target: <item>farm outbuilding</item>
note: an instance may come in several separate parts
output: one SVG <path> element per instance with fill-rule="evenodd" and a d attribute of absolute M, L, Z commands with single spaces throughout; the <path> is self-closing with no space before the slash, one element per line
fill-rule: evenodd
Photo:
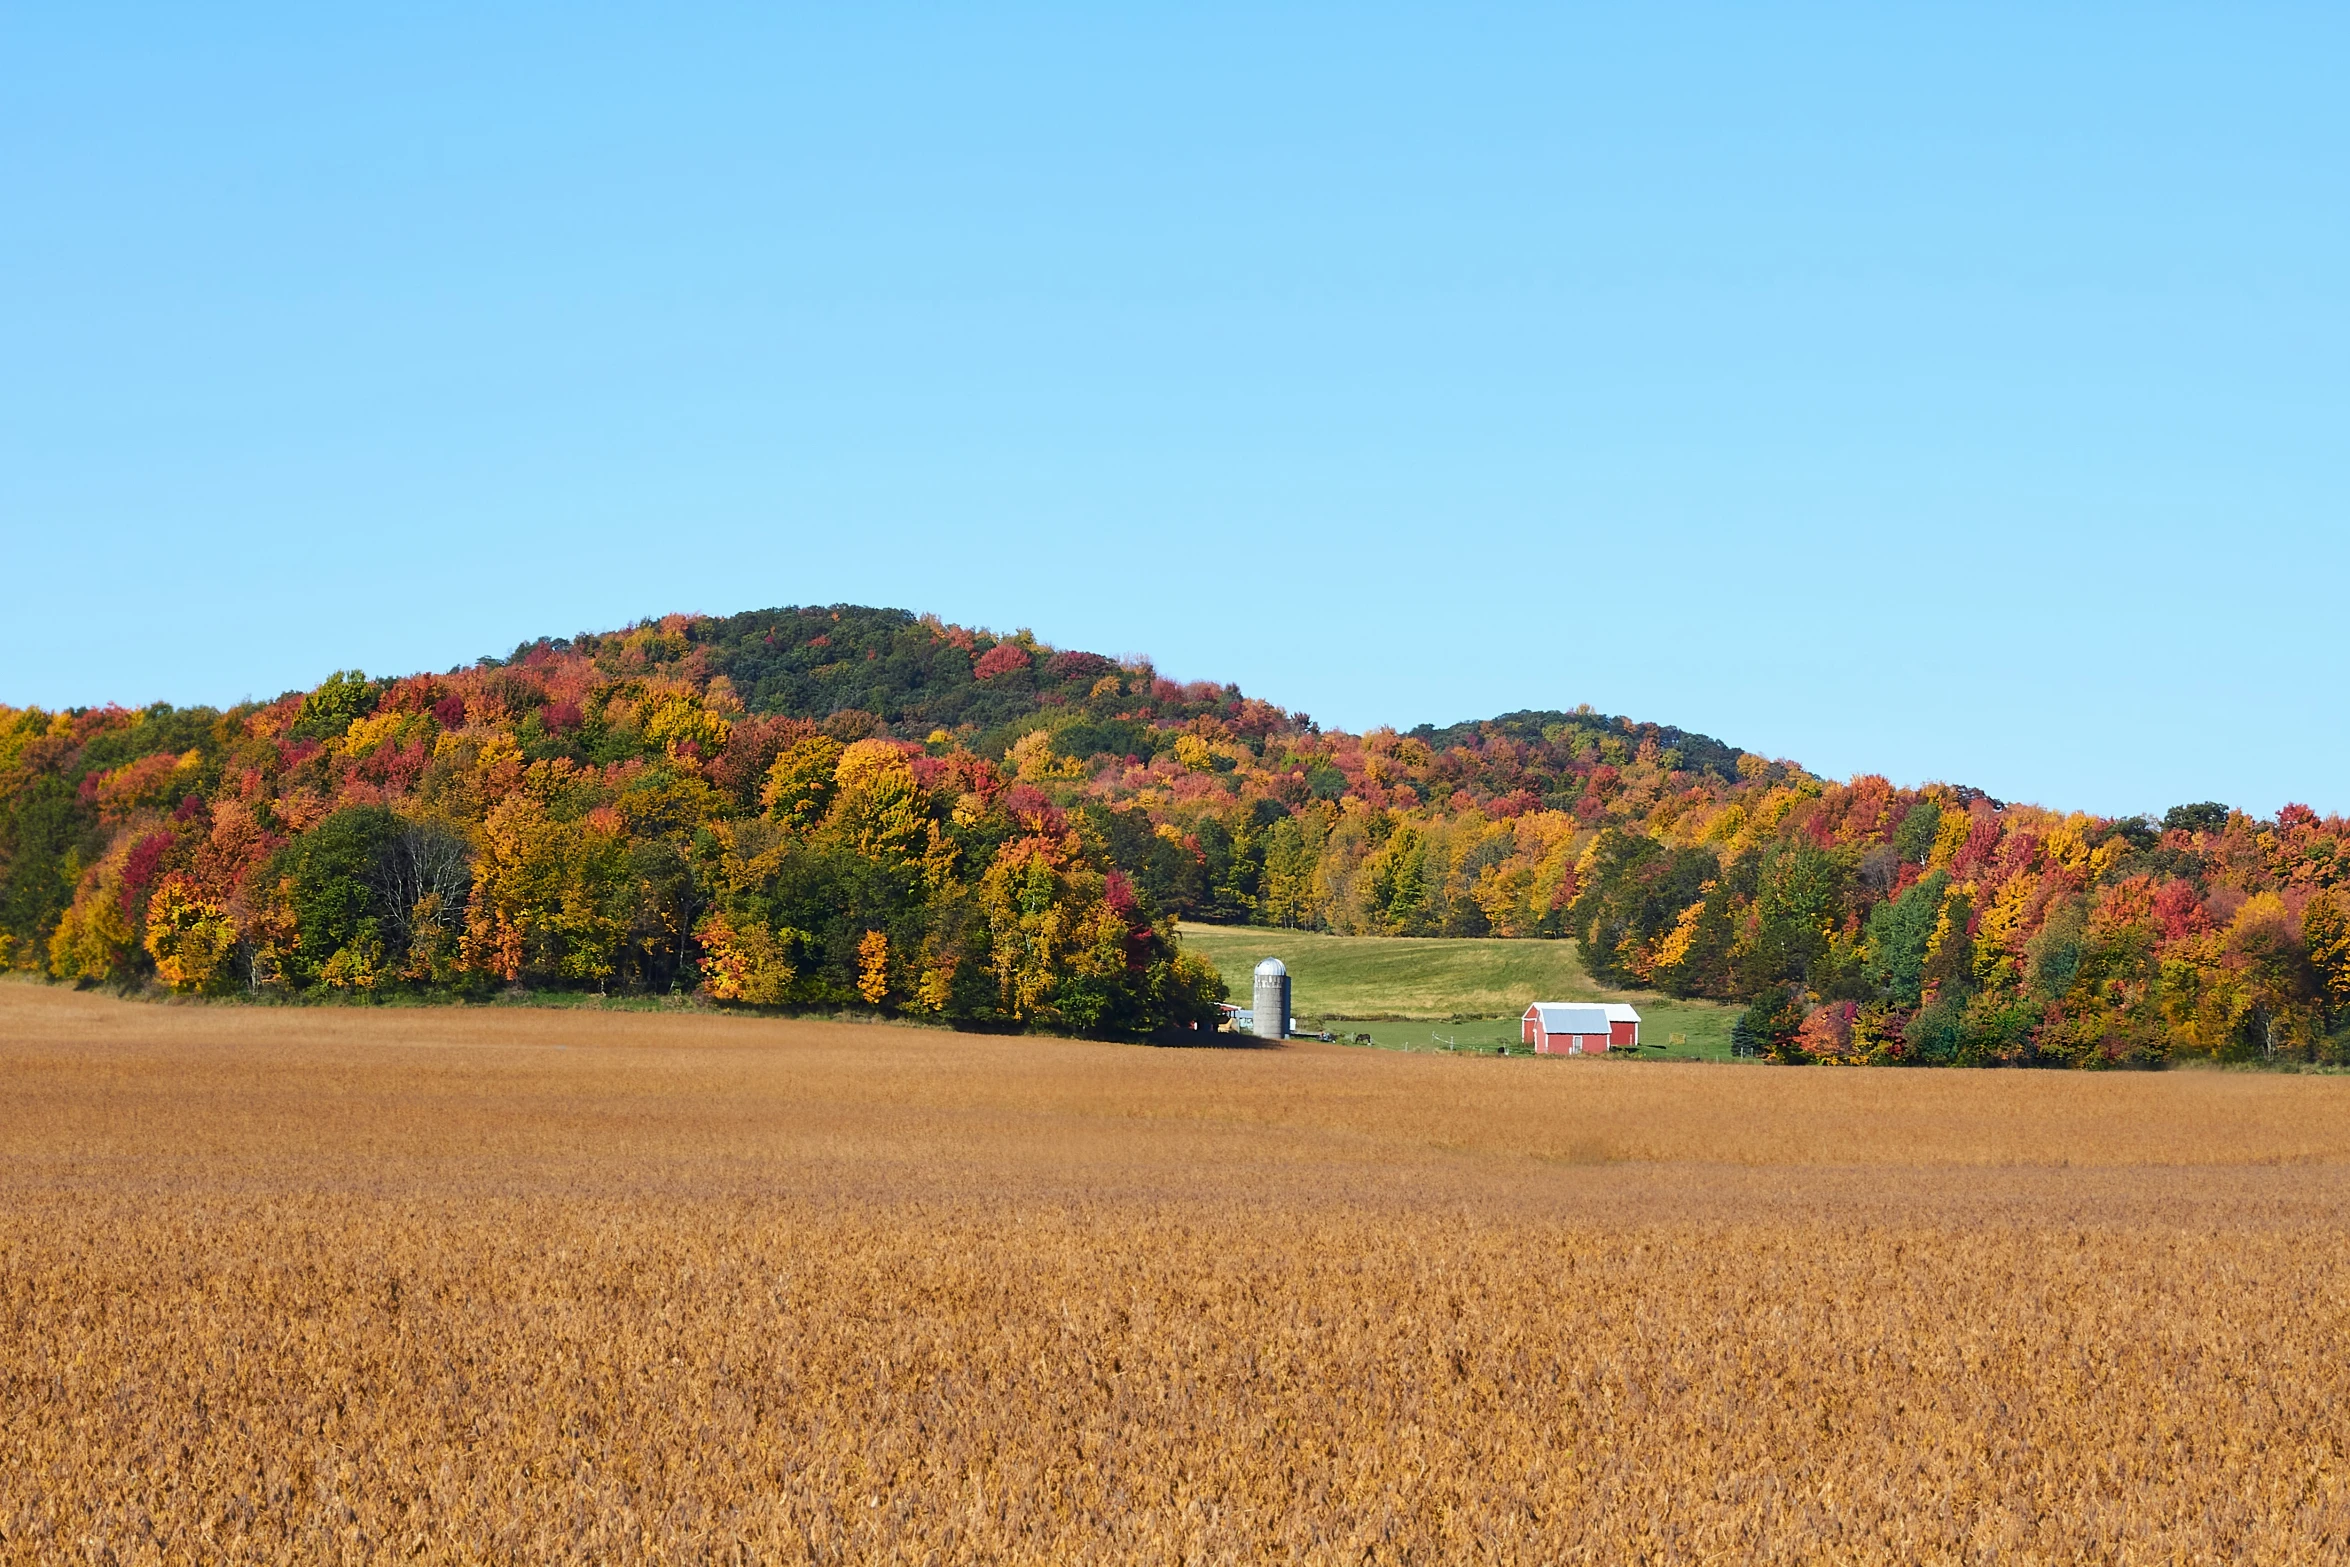
<path fill-rule="evenodd" d="M 1638 1046 L 1640 1017 L 1635 1009 L 1624 1003 L 1535 1002 L 1528 1007 L 1523 1017 L 1522 1040 L 1540 1054 L 1598 1054 L 1612 1048 L 1626 1048 Z"/>

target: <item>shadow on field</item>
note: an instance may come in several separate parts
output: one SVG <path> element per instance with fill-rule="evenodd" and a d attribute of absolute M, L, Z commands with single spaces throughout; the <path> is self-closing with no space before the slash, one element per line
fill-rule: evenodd
<path fill-rule="evenodd" d="M 1137 1042 L 1163 1048 L 1248 1051 L 1278 1048 L 1283 1042 L 1261 1039 L 1256 1036 L 1234 1032 L 1181 1030 L 1147 1036 Z"/>

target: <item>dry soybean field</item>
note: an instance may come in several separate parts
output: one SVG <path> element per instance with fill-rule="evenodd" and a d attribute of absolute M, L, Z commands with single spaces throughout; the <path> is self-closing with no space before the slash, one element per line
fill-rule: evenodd
<path fill-rule="evenodd" d="M 2324 1562 L 2350 1553 L 2350 1079 L 2223 1074 L 1908 1073 L 1419 1056 L 1316 1047 L 1188 1051 L 701 1015 L 149 1005 L 0 983 L 0 1560 L 11 1562 Z"/>

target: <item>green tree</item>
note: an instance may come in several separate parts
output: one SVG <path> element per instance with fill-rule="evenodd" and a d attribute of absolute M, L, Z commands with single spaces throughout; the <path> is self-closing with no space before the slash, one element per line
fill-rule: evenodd
<path fill-rule="evenodd" d="M 1893 838 L 1893 846 L 1899 858 L 1909 863 L 1923 865 L 1930 855 L 1941 823 L 1942 811 L 1938 804 L 1930 800 L 1917 802 L 1905 815 Z"/>
<path fill-rule="evenodd" d="M 1804 979 L 1815 963 L 1828 956 L 1844 909 L 1846 869 L 1837 856 L 1802 837 L 1781 846 L 1764 861 L 1749 942 L 1742 967 L 1748 987 Z"/>
<path fill-rule="evenodd" d="M 379 690 L 359 669 L 336 672 L 304 698 L 291 731 L 297 736 L 324 740 L 342 736 L 354 721 L 375 710 Z"/>
<path fill-rule="evenodd" d="M 1684 910 L 1707 896 L 1707 885 L 1722 869 L 1712 852 L 1695 848 L 1669 848 L 1644 834 L 1611 827 L 1603 829 L 1587 857 L 1583 883 L 1569 913 L 1573 929 L 1582 937 L 1585 962 L 1595 976 L 1614 984 L 1644 984 L 1648 949 L 1676 927 Z"/>
<path fill-rule="evenodd" d="M 0 796 L 0 931 L 11 937 L 17 963 L 37 966 L 48 939 L 71 903 L 83 865 L 96 860 L 104 845 L 95 832 L 95 814 L 78 806 L 74 788 L 64 777 L 48 774 L 30 778 Z"/>
<path fill-rule="evenodd" d="M 1908 1009 L 1920 1005 L 1926 959 L 1950 878 L 1937 870 L 1890 901 L 1878 905 L 1868 918 L 1864 951 L 1867 978 L 1887 1000 Z"/>
<path fill-rule="evenodd" d="M 1733 1051 L 1738 1054 L 1759 1056 L 1785 1064 L 1805 1064 L 1811 1059 L 1795 1043 L 1805 1015 L 1800 994 L 1787 987 L 1772 987 L 1754 999 L 1732 1026 Z"/>
<path fill-rule="evenodd" d="M 2224 803 L 2209 801 L 2175 806 L 2166 811 L 2163 820 L 2164 831 L 2182 831 L 2195 834 L 2214 834 L 2225 828 L 2232 812 Z"/>
<path fill-rule="evenodd" d="M 399 953 L 387 951 L 386 938 L 394 929 L 378 890 L 387 880 L 385 868 L 404 824 L 389 808 L 369 805 L 338 809 L 281 851 L 274 868 L 279 900 L 290 925 L 290 936 L 275 952 L 278 970 L 288 980 L 301 984 L 319 983 L 337 954 L 346 954 L 342 972 L 372 974 L 399 960 Z"/>
<path fill-rule="evenodd" d="M 1969 929 L 1973 914 L 1971 897 L 1954 889 L 1946 889 L 1927 948 L 1922 974 L 1924 986 L 1934 995 L 1961 999 L 1972 993 L 1977 982 L 1974 967 L 1975 944 Z"/>
<path fill-rule="evenodd" d="M 2025 942 L 2025 982 L 2042 1000 L 2053 1000 L 2064 996 L 2081 970 L 2086 944 L 2086 908 L 2079 898 L 2061 899 L 2045 912 L 2040 930 Z"/>

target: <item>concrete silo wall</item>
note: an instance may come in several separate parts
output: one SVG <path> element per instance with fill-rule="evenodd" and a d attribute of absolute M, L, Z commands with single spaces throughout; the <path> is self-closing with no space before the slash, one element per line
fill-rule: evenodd
<path fill-rule="evenodd" d="M 1257 1037 L 1276 1040 L 1285 1038 L 1291 1013 L 1291 979 L 1286 973 L 1270 974 L 1259 973 L 1254 976 L 1253 999 L 1254 1032 Z"/>

